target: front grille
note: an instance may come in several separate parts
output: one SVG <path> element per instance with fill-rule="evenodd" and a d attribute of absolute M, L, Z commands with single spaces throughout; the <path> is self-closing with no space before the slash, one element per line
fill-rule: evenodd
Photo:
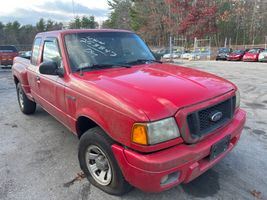
<path fill-rule="evenodd" d="M 207 108 L 190 113 L 187 117 L 187 121 L 190 132 L 192 137 L 198 137 L 209 133 L 222 126 L 232 119 L 234 113 L 235 107 L 235 100 L 235 96 L 231 98 L 218 104 L 212 106 Z M 212 121 L 211 119 L 214 114 L 219 112 L 220 112 L 222 113 L 222 117 L 217 121 Z"/>

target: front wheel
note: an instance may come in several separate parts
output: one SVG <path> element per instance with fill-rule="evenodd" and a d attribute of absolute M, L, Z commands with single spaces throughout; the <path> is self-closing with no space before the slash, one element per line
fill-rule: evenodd
<path fill-rule="evenodd" d="M 81 168 L 87 177 L 90 182 L 95 186 L 108 193 L 114 195 L 121 195 L 129 191 L 131 187 L 127 181 L 124 178 L 115 158 L 111 149 L 111 147 L 114 143 L 106 134 L 103 130 L 98 127 L 96 127 L 89 130 L 83 134 L 80 140 L 78 156 Z"/>
<path fill-rule="evenodd" d="M 17 95 L 19 106 L 21 110 L 24 114 L 31 114 L 35 112 L 36 108 L 36 103 L 28 99 L 28 98 L 24 92 L 22 88 L 20 83 L 18 83 L 16 87 L 17 91 Z"/>

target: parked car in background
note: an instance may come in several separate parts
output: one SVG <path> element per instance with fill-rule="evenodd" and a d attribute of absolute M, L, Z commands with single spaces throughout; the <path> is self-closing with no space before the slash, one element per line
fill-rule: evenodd
<path fill-rule="evenodd" d="M 227 56 L 227 60 L 230 61 L 240 61 L 242 60 L 244 55 L 245 55 L 246 51 L 244 50 L 242 50 L 238 49 L 240 50 L 235 50 Z"/>
<path fill-rule="evenodd" d="M 178 51 L 173 51 L 172 54 L 172 58 L 180 58 L 182 54 L 182 53 Z M 165 59 L 170 59 L 171 57 L 171 53 L 166 53 L 168 54 L 164 54 L 163 57 Z"/>
<path fill-rule="evenodd" d="M 189 60 L 209 60 L 211 56 L 211 53 L 210 49 L 204 48 L 202 49 L 197 49 L 197 50 L 192 52 L 189 57 Z"/>
<path fill-rule="evenodd" d="M 221 47 L 223 48 L 219 48 L 217 52 L 216 60 L 227 60 L 228 55 L 231 53 L 232 53 L 232 49 L 231 48 Z"/>
<path fill-rule="evenodd" d="M 259 54 L 265 49 L 263 48 L 254 48 L 250 50 L 246 53 L 245 54 L 243 57 L 243 61 L 258 61 L 259 57 Z"/>
<path fill-rule="evenodd" d="M 258 61 L 262 62 L 266 62 L 267 60 L 267 49 L 264 50 L 259 54 Z"/>
<path fill-rule="evenodd" d="M 22 51 L 20 52 L 19 53 L 19 57 L 26 58 L 26 59 L 30 59 L 32 54 L 32 52 L 30 51 Z"/>
<path fill-rule="evenodd" d="M 7 65 L 12 65 L 13 63 L 13 61 L 14 57 L 18 56 L 18 52 L 15 46 L 11 45 L 3 45 L 1 46 L 0 47 L 0 65 L 9 66 Z"/>
<path fill-rule="evenodd" d="M 186 50 L 181 56 L 181 59 L 190 59 L 190 57 L 192 52 L 190 50 Z"/>
<path fill-rule="evenodd" d="M 170 49 L 168 48 L 165 48 L 161 49 L 155 52 L 155 54 L 162 58 L 165 54 L 169 54 L 170 53 Z"/>

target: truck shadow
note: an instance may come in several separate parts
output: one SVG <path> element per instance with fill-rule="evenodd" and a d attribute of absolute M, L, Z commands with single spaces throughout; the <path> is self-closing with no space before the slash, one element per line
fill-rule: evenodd
<path fill-rule="evenodd" d="M 212 197 L 216 195 L 220 189 L 219 180 L 219 174 L 215 171 L 212 169 L 210 169 L 199 177 L 187 184 L 182 184 L 169 190 L 159 193 L 149 193 L 141 192 L 141 191 L 137 189 L 133 189 L 130 193 L 125 195 L 122 199 L 132 200 L 133 199 L 144 199 L 142 200 L 151 199 L 174 199 L 174 197 L 176 197 L 175 199 L 182 199 L 201 198 Z"/>
<path fill-rule="evenodd" d="M 37 105 L 36 110 L 34 114 L 35 117 L 44 117 L 51 116 L 51 119 L 53 119 L 53 118 L 48 112 L 44 110 L 41 106 Z"/>
<path fill-rule="evenodd" d="M 183 188 L 184 192 L 195 197 L 209 197 L 215 195 L 220 190 L 219 179 L 219 174 L 215 171 L 212 169 L 210 169 L 202 175 L 196 179 L 187 184 L 182 184 L 181 187 Z"/>

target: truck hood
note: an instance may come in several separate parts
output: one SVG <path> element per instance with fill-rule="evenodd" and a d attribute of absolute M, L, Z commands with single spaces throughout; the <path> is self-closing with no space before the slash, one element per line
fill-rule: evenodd
<path fill-rule="evenodd" d="M 142 110 L 151 121 L 152 121 L 172 116 L 176 113 L 178 109 L 187 106 L 221 95 L 235 89 L 235 87 L 232 83 L 214 75 L 200 71 L 168 64 L 143 64 L 145 65 L 134 66 L 130 68 L 118 68 L 101 70 L 97 70 L 89 72 L 84 72 L 83 77 L 75 73 L 76 78 L 80 79 L 87 84 L 92 84 L 97 88 L 110 95 L 123 105 L 127 104 L 126 107 L 133 106 L 138 110 Z"/>

